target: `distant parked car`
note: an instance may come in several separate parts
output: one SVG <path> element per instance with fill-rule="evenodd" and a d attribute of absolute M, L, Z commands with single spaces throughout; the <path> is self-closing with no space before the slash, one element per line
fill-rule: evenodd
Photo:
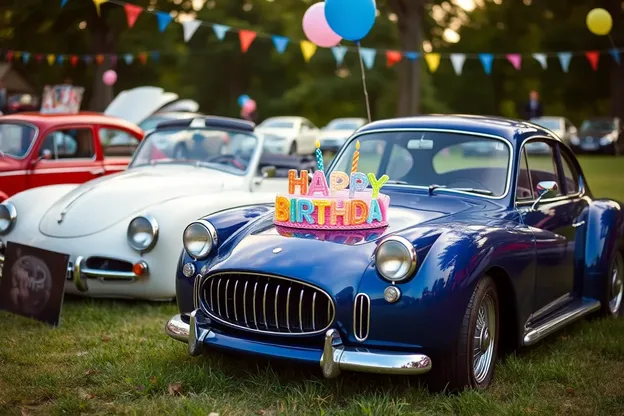
<path fill-rule="evenodd" d="M 274 153 L 287 154 L 300 154 L 304 155 L 313 153 L 315 149 L 315 143 L 320 134 L 320 130 L 308 119 L 301 117 L 285 117 L 268 118 L 258 125 L 257 132 L 261 133 L 268 134 L 265 149 L 269 150 Z"/>
<path fill-rule="evenodd" d="M 577 137 L 573 137 L 571 141 L 571 147 L 576 152 L 589 152 L 604 153 L 616 155 L 621 154 L 624 149 L 624 144 L 621 139 L 621 133 L 622 127 L 620 118 L 593 118 L 585 120 L 582 124 Z"/>
<path fill-rule="evenodd" d="M 356 130 L 369 122 L 363 118 L 336 118 L 321 129 L 320 141 L 321 149 L 325 151 L 337 152 L 345 142 L 347 138 L 351 136 Z"/>
<path fill-rule="evenodd" d="M 40 107 L 40 101 L 39 97 L 29 94 L 16 94 L 8 97 L 6 108 L 6 114 L 12 114 L 24 112 L 38 111 Z"/>
<path fill-rule="evenodd" d="M 566 144 L 570 145 L 572 137 L 576 136 L 578 132 L 577 128 L 567 119 L 563 117 L 558 117 L 546 116 L 531 119 L 530 121 L 542 127 L 546 128 L 550 130 L 558 136 Z"/>

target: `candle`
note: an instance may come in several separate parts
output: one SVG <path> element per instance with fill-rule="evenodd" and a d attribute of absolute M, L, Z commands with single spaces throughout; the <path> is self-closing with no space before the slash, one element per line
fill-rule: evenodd
<path fill-rule="evenodd" d="M 322 152 L 320 148 L 320 142 L 317 138 L 315 145 L 316 143 L 316 154 L 317 164 L 317 168 L 320 172 L 324 170 L 323 161 L 323 157 Z"/>
<path fill-rule="evenodd" d="M 358 168 L 359 158 L 359 152 L 360 144 L 359 140 L 357 141 L 356 142 L 356 149 L 353 155 L 353 159 L 352 164 L 351 173 L 357 172 Z"/>

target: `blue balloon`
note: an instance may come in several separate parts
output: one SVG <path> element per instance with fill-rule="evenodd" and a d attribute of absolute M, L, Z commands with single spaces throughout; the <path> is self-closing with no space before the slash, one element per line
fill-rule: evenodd
<path fill-rule="evenodd" d="M 367 35 L 374 25 L 376 16 L 376 7 L 375 0 L 325 0 L 325 16 L 328 23 L 332 30 L 346 40 L 355 41 L 359 41 Z"/>
<path fill-rule="evenodd" d="M 247 95 L 246 94 L 239 96 L 238 101 L 239 106 L 242 107 L 244 106 L 245 102 L 246 102 L 251 98 Z"/>

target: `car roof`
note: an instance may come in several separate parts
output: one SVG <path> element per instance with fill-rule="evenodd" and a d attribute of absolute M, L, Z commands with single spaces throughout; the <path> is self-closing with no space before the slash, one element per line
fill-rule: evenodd
<path fill-rule="evenodd" d="M 84 111 L 76 114 L 44 114 L 37 112 L 26 112 L 8 115 L 0 117 L 0 122 L 7 122 L 11 121 L 26 122 L 40 126 L 50 127 L 59 124 L 109 124 L 118 126 L 142 135 L 143 131 L 136 125 L 130 122 L 120 118 L 105 115 L 101 113 Z"/>
<path fill-rule="evenodd" d="M 453 130 L 471 132 L 475 132 L 505 138 L 509 140 L 513 140 L 534 135 L 543 135 L 559 141 L 562 140 L 548 130 L 536 124 L 526 121 L 493 116 L 461 115 L 426 115 L 391 119 L 376 121 L 362 127 L 356 132 L 361 133 L 383 130 L 412 129 Z"/>
<path fill-rule="evenodd" d="M 290 121 L 307 120 L 306 118 L 299 116 L 277 116 L 273 117 L 270 117 L 265 120 L 265 121 L 270 120 L 276 120 L 278 119 L 286 121 Z"/>

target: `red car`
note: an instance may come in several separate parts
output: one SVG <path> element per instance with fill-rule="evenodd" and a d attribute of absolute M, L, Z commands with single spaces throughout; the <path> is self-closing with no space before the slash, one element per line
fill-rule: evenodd
<path fill-rule="evenodd" d="M 143 131 L 137 126 L 124 120 L 95 113 L 57 114 L 24 113 L 0 117 L 0 202 L 17 193 L 27 189 L 47 185 L 71 183 L 82 183 L 100 176 L 125 170 L 135 149 L 144 135 Z"/>

